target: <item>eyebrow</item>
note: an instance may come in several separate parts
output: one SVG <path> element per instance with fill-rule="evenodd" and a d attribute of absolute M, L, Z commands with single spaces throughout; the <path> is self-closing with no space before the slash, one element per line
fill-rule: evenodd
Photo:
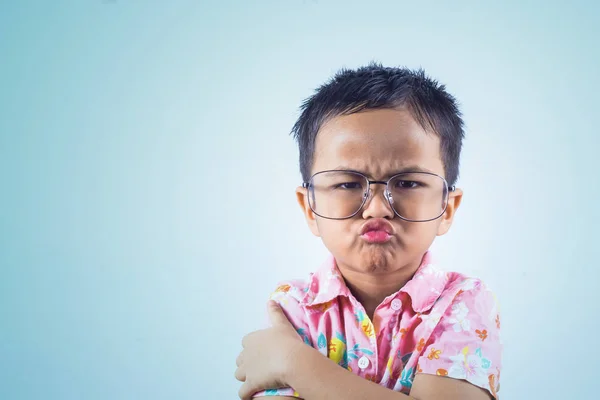
<path fill-rule="evenodd" d="M 416 165 L 408 165 L 398 169 L 393 172 L 386 175 L 387 179 L 388 178 L 401 173 L 418 172 L 423 172 L 427 173 L 436 174 L 435 172 L 423 167 Z M 335 170 L 353 172 L 357 172 L 363 174 L 367 176 L 372 177 L 372 176 L 364 171 L 359 170 L 354 168 L 350 168 L 345 166 L 339 166 L 334 169 Z"/>

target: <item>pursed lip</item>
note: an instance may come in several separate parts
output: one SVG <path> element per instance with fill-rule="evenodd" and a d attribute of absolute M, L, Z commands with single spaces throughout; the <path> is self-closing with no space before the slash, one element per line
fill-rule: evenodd
<path fill-rule="evenodd" d="M 369 232 L 374 231 L 385 231 L 388 235 L 392 235 L 395 233 L 392 225 L 388 221 L 384 219 L 378 218 L 379 219 L 374 219 L 367 222 L 361 227 L 360 235 L 363 235 Z"/>

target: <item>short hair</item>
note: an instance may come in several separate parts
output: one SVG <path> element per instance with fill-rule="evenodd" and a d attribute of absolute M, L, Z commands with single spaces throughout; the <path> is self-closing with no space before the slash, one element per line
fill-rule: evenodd
<path fill-rule="evenodd" d="M 301 114 L 292 129 L 292 134 L 298 143 L 299 151 L 300 171 L 303 179 L 306 183 L 310 178 L 314 157 L 316 138 L 319 130 L 326 121 L 340 115 L 348 115 L 365 110 L 374 109 L 406 108 L 425 131 L 431 131 L 440 138 L 440 151 L 445 173 L 445 178 L 450 186 L 455 185 L 459 172 L 460 155 L 464 133 L 462 116 L 455 98 L 446 91 L 446 87 L 426 75 L 422 69 L 413 70 L 399 67 L 384 67 L 376 62 L 356 69 L 341 69 L 327 82 L 318 88 L 315 93 L 304 101 L 301 107 Z"/>

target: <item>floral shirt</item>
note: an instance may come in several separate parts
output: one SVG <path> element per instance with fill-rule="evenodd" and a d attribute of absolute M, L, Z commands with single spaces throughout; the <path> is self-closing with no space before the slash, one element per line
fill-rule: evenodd
<path fill-rule="evenodd" d="M 324 355 L 355 374 L 393 390 L 409 394 L 416 373 L 430 374 L 465 380 L 488 391 L 494 398 L 498 398 L 501 363 L 500 317 L 496 297 L 480 280 L 466 277 L 459 273 L 442 271 L 434 265 L 430 253 L 426 253 L 419 268 L 411 280 L 399 291 L 387 297 L 375 310 L 373 321 L 367 316 L 363 307 L 350 292 L 332 257 L 306 281 L 282 282 L 270 297 L 281 305 L 285 313 L 305 343 L 317 349 Z M 258 392 L 255 397 L 272 395 L 302 397 L 290 387 Z"/>

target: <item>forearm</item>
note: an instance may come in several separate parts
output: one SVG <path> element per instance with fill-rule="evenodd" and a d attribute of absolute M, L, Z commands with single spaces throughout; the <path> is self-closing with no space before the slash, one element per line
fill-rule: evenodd
<path fill-rule="evenodd" d="M 396 392 L 364 379 L 339 366 L 312 348 L 302 345 L 293 350 L 293 364 L 287 373 L 286 382 L 306 400 L 337 400 L 341 399 L 350 400 L 376 399 L 381 400 L 407 400 L 415 398 Z"/>

